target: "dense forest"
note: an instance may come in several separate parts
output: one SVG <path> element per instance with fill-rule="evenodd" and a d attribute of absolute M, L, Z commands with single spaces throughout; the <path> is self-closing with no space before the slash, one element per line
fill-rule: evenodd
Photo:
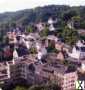
<path fill-rule="evenodd" d="M 39 7 L 32 9 L 27 9 L 19 11 L 13 12 L 9 12 L 1 13 L 0 16 L 0 24 L 14 23 L 14 22 L 18 24 L 22 24 L 25 25 L 31 23 L 37 22 L 41 20 L 42 21 L 47 21 L 49 17 L 54 17 L 61 18 L 61 19 L 66 21 L 70 19 L 72 18 L 70 17 L 74 17 L 75 23 L 76 21 L 75 25 L 78 21 L 78 24 L 77 24 L 79 28 L 81 25 L 81 28 L 85 28 L 85 21 L 83 21 L 85 18 L 85 8 L 84 6 L 74 7 L 67 6 L 63 5 L 48 5 L 50 6 Z"/>
<path fill-rule="evenodd" d="M 71 10 L 71 7 L 67 6 L 62 6 L 53 5 L 49 6 L 39 7 L 32 9 L 27 9 L 19 11 L 13 12 L 7 12 L 0 14 L 0 23 L 16 22 L 19 23 L 26 23 L 35 22 L 41 20 L 46 21 L 50 16 L 54 16 L 61 17 L 63 13 L 69 10 Z"/>

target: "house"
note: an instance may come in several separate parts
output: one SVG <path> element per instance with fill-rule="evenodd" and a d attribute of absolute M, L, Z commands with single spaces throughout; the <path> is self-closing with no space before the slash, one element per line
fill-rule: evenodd
<path fill-rule="evenodd" d="M 32 42 L 30 41 L 25 41 L 25 44 L 28 50 L 32 47 Z"/>
<path fill-rule="evenodd" d="M 55 47 L 58 51 L 62 51 L 63 49 L 64 44 L 61 42 L 59 41 L 55 43 Z"/>
<path fill-rule="evenodd" d="M 55 31 L 55 29 L 52 23 L 49 27 L 49 31 Z"/>
<path fill-rule="evenodd" d="M 67 54 L 71 49 L 72 48 L 68 45 L 64 43 L 63 46 L 63 52 L 64 50 Z"/>
<path fill-rule="evenodd" d="M 11 48 L 9 47 L 11 46 L 4 46 L 3 49 L 3 54 L 1 53 L 3 57 L 4 55 L 4 59 L 9 60 L 11 60 L 12 56 L 13 53 Z"/>
<path fill-rule="evenodd" d="M 8 31 L 7 36 L 9 40 L 9 44 L 17 43 L 16 35 L 15 32 L 9 32 Z"/>
<path fill-rule="evenodd" d="M 43 78 L 43 82 L 46 83 L 48 81 L 55 82 L 55 84 L 58 84 L 61 88 L 61 90 L 74 90 L 75 88 L 75 82 L 78 78 L 77 73 L 76 71 L 68 71 L 68 67 L 66 67 L 62 65 L 59 64 L 51 65 L 46 64 L 40 67 L 43 67 L 38 69 L 40 69 L 38 73 L 38 75 L 42 77 Z"/>
<path fill-rule="evenodd" d="M 31 33 L 27 35 L 22 34 L 24 35 L 19 36 L 20 38 L 18 42 L 19 44 L 23 44 L 27 47 L 28 51 L 31 47 L 36 46 L 35 41 L 38 42 L 35 40 L 38 40 L 40 36 L 39 37 L 38 33 Z"/>
<path fill-rule="evenodd" d="M 25 36 L 27 37 L 24 38 L 28 39 L 31 39 L 36 40 L 40 38 L 40 35 L 37 33 L 31 33 Z"/>
<path fill-rule="evenodd" d="M 55 31 L 55 28 L 53 24 L 56 22 L 51 18 L 48 19 L 49 31 Z"/>
<path fill-rule="evenodd" d="M 36 24 L 37 29 L 39 32 L 43 30 L 44 30 L 45 26 L 45 23 L 40 22 Z"/>
<path fill-rule="evenodd" d="M 4 83 L 7 82 L 9 79 L 7 71 L 7 67 L 6 67 L 5 63 L 0 63 L 0 85 L 6 84 Z"/>
<path fill-rule="evenodd" d="M 59 39 L 59 38 L 53 35 L 49 35 L 48 34 L 47 39 L 50 40 L 57 42 Z"/>
<path fill-rule="evenodd" d="M 49 18 L 47 24 L 49 28 L 49 32 L 50 30 L 51 32 L 56 30 L 58 27 L 58 21 L 60 21 L 56 18 L 51 18 L 53 17 Z"/>
<path fill-rule="evenodd" d="M 60 61 L 64 61 L 65 57 L 65 54 L 64 53 L 60 51 L 61 52 L 55 53 L 49 53 L 47 54 L 45 60 L 47 61 L 45 62 L 51 64 L 54 63 L 60 63 Z"/>
<path fill-rule="evenodd" d="M 53 24 L 58 22 L 58 18 L 53 17 L 55 18 L 50 17 L 48 20 L 48 24 Z"/>
<path fill-rule="evenodd" d="M 69 21 L 68 20 L 67 25 L 70 29 L 74 29 L 74 25 L 73 21 Z"/>
<path fill-rule="evenodd" d="M 54 46 L 55 46 L 55 43 L 59 41 L 59 38 L 53 35 L 48 35 L 45 42 L 46 43 L 46 47 L 48 47 L 50 43 L 51 44 Z"/>
<path fill-rule="evenodd" d="M 53 24 L 54 22 L 55 21 L 51 18 L 48 19 L 48 24 Z"/>
<path fill-rule="evenodd" d="M 41 60 L 43 57 L 47 55 L 47 51 L 46 48 L 42 47 L 41 46 L 41 50 L 40 48 L 37 55 L 38 60 Z"/>
<path fill-rule="evenodd" d="M 85 61 L 82 61 L 81 66 L 81 71 L 85 73 Z"/>
<path fill-rule="evenodd" d="M 14 48 L 13 55 L 14 60 L 15 59 L 19 57 L 18 54 L 17 50 L 15 49 Z"/>
<path fill-rule="evenodd" d="M 84 59 L 85 57 L 85 44 L 81 41 L 80 40 L 75 44 L 77 45 L 73 47 L 72 52 L 71 54 L 69 51 L 68 55 L 71 57 L 79 60 L 80 59 Z"/>
<path fill-rule="evenodd" d="M 63 61 L 65 58 L 64 54 L 62 53 L 64 52 L 59 52 L 57 55 L 57 59 Z"/>
<path fill-rule="evenodd" d="M 36 45 L 35 46 L 37 50 L 39 50 L 43 47 L 42 46 L 41 42 L 37 41 L 36 40 Z"/>

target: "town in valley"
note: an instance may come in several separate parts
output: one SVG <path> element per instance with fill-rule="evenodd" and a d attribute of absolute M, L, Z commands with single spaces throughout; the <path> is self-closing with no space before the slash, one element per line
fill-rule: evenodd
<path fill-rule="evenodd" d="M 85 7 L 82 6 L 78 7 L 74 7 L 59 5 L 61 6 L 53 5 L 48 5 L 50 6 L 39 7 L 32 10 L 25 10 L 19 11 L 12 13 L 6 13 L 0 14 L 0 65 L 0 84 L 1 90 L 77 90 L 85 90 L 84 87 L 79 86 L 83 89 L 80 89 L 76 86 L 76 82 L 79 81 L 84 82 L 85 80 Z M 17 87 L 19 88 L 23 88 L 25 89 L 13 89 Z"/>

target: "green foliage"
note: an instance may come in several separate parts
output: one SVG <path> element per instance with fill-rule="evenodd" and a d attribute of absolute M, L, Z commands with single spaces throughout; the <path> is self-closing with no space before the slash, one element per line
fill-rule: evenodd
<path fill-rule="evenodd" d="M 72 17 L 72 20 L 76 21 L 80 21 L 81 17 L 80 19 L 80 16 L 76 16 Z"/>
<path fill-rule="evenodd" d="M 76 65 L 71 63 L 70 63 L 68 67 L 68 71 L 75 71 L 76 69 Z"/>
<path fill-rule="evenodd" d="M 15 12 L 11 13 L 13 12 L 9 13 L 11 12 L 7 13 L 9 12 L 2 14 L 0 14 L 0 23 L 15 22 L 19 24 L 19 23 L 25 25 L 29 24 L 30 22 L 41 21 L 39 20 L 45 21 L 51 16 L 56 16 L 60 17 L 62 12 L 65 11 L 67 11 L 69 8 L 69 6 L 62 5 L 58 6 L 60 5 L 56 6 L 58 5 L 50 5 L 52 6 L 38 7 L 34 9 L 28 9 Z"/>
<path fill-rule="evenodd" d="M 27 26 L 26 32 L 31 33 L 33 32 L 33 29 L 30 25 L 28 28 Z"/>
<path fill-rule="evenodd" d="M 80 28 L 85 29 L 85 21 L 83 20 L 82 19 L 80 16 L 75 16 L 71 19 L 74 21 L 74 27 L 80 29 Z"/>
<path fill-rule="evenodd" d="M 16 86 L 13 90 L 61 90 L 61 88 L 57 85 L 52 83 L 48 83 L 48 84 L 37 85 L 33 85 L 29 87 L 20 86 Z"/>
<path fill-rule="evenodd" d="M 43 37 L 44 36 L 48 36 L 49 32 L 49 31 L 48 27 L 44 27 L 46 28 L 40 32 L 40 36 Z"/>
<path fill-rule="evenodd" d="M 67 27 L 65 27 L 62 32 L 62 38 L 66 41 L 64 42 L 70 45 L 74 45 L 78 39 L 79 38 L 78 35 L 77 31 L 72 29 L 70 29 Z"/>
<path fill-rule="evenodd" d="M 80 35 L 80 39 L 83 40 L 85 40 L 85 35 Z"/>
<path fill-rule="evenodd" d="M 16 86 L 16 88 L 12 90 L 27 90 L 27 88 L 20 86 Z"/>
<path fill-rule="evenodd" d="M 49 52 L 53 52 L 58 53 L 57 49 L 54 48 L 56 47 L 48 46 L 47 51 Z"/>
<path fill-rule="evenodd" d="M 34 85 L 32 86 L 27 90 L 42 90 L 42 87 L 37 85 Z"/>
<path fill-rule="evenodd" d="M 80 28 L 81 28 L 85 29 L 85 21 L 83 19 L 80 24 Z"/>
<path fill-rule="evenodd" d="M 35 85 L 31 86 L 28 90 L 60 90 L 60 87 L 55 84 L 47 84 L 49 85 L 45 84 L 47 85 Z"/>
<path fill-rule="evenodd" d="M 70 10 L 66 12 L 63 14 L 63 19 L 66 21 L 68 21 L 72 19 L 72 17 L 76 16 L 77 15 L 77 11 L 73 10 Z"/>
<path fill-rule="evenodd" d="M 71 45 L 74 44 L 78 37 L 77 36 L 77 32 L 74 30 L 72 30 L 64 28 L 66 24 L 66 21 L 71 20 L 73 20 L 74 24 L 74 27 L 79 29 L 81 28 L 85 29 L 85 7 L 81 6 L 82 7 L 71 7 L 63 5 L 49 5 L 51 6 L 39 7 L 38 7 L 34 9 L 28 9 L 24 10 L 11 13 L 6 13 L 0 14 L 0 42 L 3 42 L 3 36 L 7 34 L 6 33 L 9 29 L 16 28 L 16 26 L 20 25 L 23 29 L 27 27 L 26 31 L 29 33 L 33 32 L 34 28 L 33 30 L 32 26 L 26 27 L 29 25 L 36 22 L 37 21 L 41 21 L 39 20 L 47 22 L 48 18 L 51 17 L 55 17 L 59 19 L 60 21 L 59 23 L 58 21 L 59 27 L 57 28 L 62 29 L 62 32 L 59 32 L 57 35 L 61 37 L 62 35 L 66 43 L 71 44 Z M 43 38 L 43 36 L 47 36 L 49 33 L 49 31 L 47 27 L 45 27 L 45 30 L 41 31 L 40 34 Z"/>
<path fill-rule="evenodd" d="M 69 65 L 69 61 L 68 60 L 64 60 L 63 63 L 64 65 L 68 66 Z"/>
<path fill-rule="evenodd" d="M 37 52 L 36 48 L 32 48 L 34 47 L 30 48 L 29 53 L 34 54 L 38 53 Z"/>
<path fill-rule="evenodd" d="M 49 42 L 49 44 L 47 48 L 48 53 L 49 52 L 53 52 L 58 53 L 58 51 L 55 47 L 55 45 Z"/>
<path fill-rule="evenodd" d="M 11 27 L 15 27 L 16 26 L 16 22 L 18 26 L 19 24 L 25 26 L 30 24 L 28 23 L 33 23 L 37 21 L 41 21 L 39 20 L 47 22 L 48 18 L 51 17 L 55 17 L 60 18 L 65 21 L 67 21 L 71 19 L 73 17 L 80 16 L 80 19 L 83 20 L 85 19 L 85 8 L 84 6 L 78 7 L 73 7 L 62 5 L 51 5 L 43 7 L 38 7 L 34 9 L 28 9 L 15 12 L 12 13 L 11 11 L 11 13 L 9 12 L 1 14 L 0 15 L 0 25 L 4 24 L 4 26 L 9 27 L 8 23 L 9 25 L 9 22 Z M 6 29 L 7 31 L 7 28 Z"/>
<path fill-rule="evenodd" d="M 0 42 L 3 43 L 4 38 L 4 34 L 2 29 L 0 32 Z"/>
<path fill-rule="evenodd" d="M 45 84 L 47 85 L 33 85 L 30 87 L 29 88 L 21 86 L 17 86 L 12 90 L 60 90 L 60 87 L 58 85 L 54 84 L 47 84 L 49 85 Z"/>

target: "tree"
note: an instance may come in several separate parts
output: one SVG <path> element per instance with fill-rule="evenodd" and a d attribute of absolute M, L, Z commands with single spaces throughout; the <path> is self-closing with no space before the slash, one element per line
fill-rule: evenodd
<path fill-rule="evenodd" d="M 77 66 L 71 63 L 68 65 L 68 72 L 73 71 L 74 71 L 78 68 L 75 67 Z"/>
<path fill-rule="evenodd" d="M 75 28 L 80 28 L 81 19 L 79 15 L 77 16 L 72 17 L 72 20 Z"/>
<path fill-rule="evenodd" d="M 72 19 L 74 23 L 74 27 L 79 29 L 83 28 L 81 29 L 85 29 L 85 21 L 79 16 L 74 16 Z"/>
<path fill-rule="evenodd" d="M 37 85 L 34 85 L 32 86 L 27 90 L 42 90 L 42 87 Z"/>
<path fill-rule="evenodd" d="M 27 90 L 27 88 L 20 86 L 15 86 L 17 87 L 13 90 Z"/>
<path fill-rule="evenodd" d="M 16 24 L 17 23 L 13 22 L 11 23 L 11 27 L 16 28 Z"/>
<path fill-rule="evenodd" d="M 35 85 L 31 86 L 28 90 L 61 90 L 61 89 L 58 85 L 54 84 L 51 83 L 51 84 L 46 85 L 48 84 L 44 85 Z"/>
<path fill-rule="evenodd" d="M 33 32 L 33 28 L 30 26 L 28 26 L 26 30 L 27 33 L 32 33 Z"/>
<path fill-rule="evenodd" d="M 4 38 L 4 34 L 2 29 L 0 32 L 0 42 L 2 45 Z"/>
<path fill-rule="evenodd" d="M 85 7 L 81 7 L 83 8 L 80 8 L 80 15 L 83 20 L 85 19 Z"/>
<path fill-rule="evenodd" d="M 85 21 L 83 19 L 80 24 L 80 28 L 85 29 Z"/>
<path fill-rule="evenodd" d="M 48 53 L 49 52 L 53 52 L 58 53 L 58 50 L 54 47 L 56 46 L 50 43 L 49 44 L 47 48 Z"/>
<path fill-rule="evenodd" d="M 40 32 L 40 36 L 43 37 L 44 36 L 48 36 L 49 32 L 49 31 L 48 27 L 44 27 L 46 28 Z"/>
<path fill-rule="evenodd" d="M 65 43 L 67 43 L 69 45 L 74 45 L 77 41 L 79 37 L 78 38 L 78 34 L 76 30 L 70 29 L 67 27 L 65 27 L 62 32 L 62 38 L 64 38 Z"/>
<path fill-rule="evenodd" d="M 70 10 L 66 12 L 63 14 L 63 20 L 67 21 L 66 22 L 72 19 L 72 17 L 77 16 L 77 11 L 75 10 Z"/>
<path fill-rule="evenodd" d="M 76 21 L 80 21 L 81 17 L 80 19 L 80 16 L 76 16 L 72 17 L 72 20 Z"/>
<path fill-rule="evenodd" d="M 38 53 L 37 52 L 36 48 L 32 47 L 31 49 L 30 47 L 29 53 L 34 54 Z"/>

